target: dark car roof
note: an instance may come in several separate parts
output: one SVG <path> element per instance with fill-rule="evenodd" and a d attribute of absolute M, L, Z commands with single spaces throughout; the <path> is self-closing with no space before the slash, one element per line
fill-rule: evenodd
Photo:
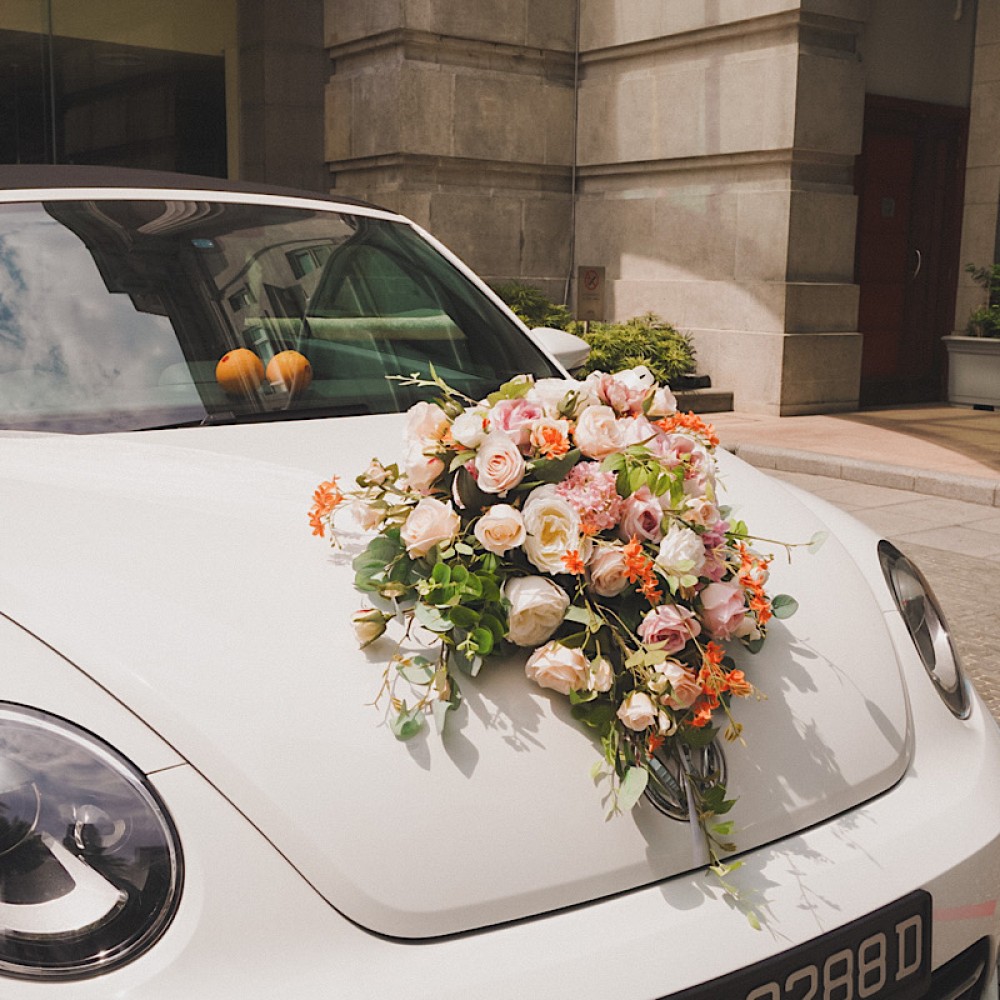
<path fill-rule="evenodd" d="M 27 165 L 0 165 L 0 191 L 39 188 L 154 188 L 191 189 L 239 193 L 252 193 L 327 201 L 376 208 L 380 207 L 354 198 L 333 196 L 328 193 L 196 175 L 125 168 L 82 165 L 63 165 L 31 164 Z"/>

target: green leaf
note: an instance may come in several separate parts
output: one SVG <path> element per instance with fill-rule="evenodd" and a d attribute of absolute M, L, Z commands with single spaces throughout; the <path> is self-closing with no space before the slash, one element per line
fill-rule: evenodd
<path fill-rule="evenodd" d="M 478 654 L 483 657 L 487 656 L 492 652 L 494 644 L 493 634 L 488 628 L 476 627 L 471 631 L 470 636 Z"/>
<path fill-rule="evenodd" d="M 615 717 L 615 707 L 607 700 L 603 699 L 571 706 L 571 713 L 574 718 L 591 728 L 599 730 L 605 729 Z"/>
<path fill-rule="evenodd" d="M 558 459 L 538 459 L 530 464 L 530 470 L 537 479 L 544 483 L 560 483 L 581 458 L 580 450 L 574 448 Z"/>
<path fill-rule="evenodd" d="M 456 553 L 470 557 L 475 554 L 475 550 L 469 545 L 463 542 L 457 542 L 454 546 Z"/>
<path fill-rule="evenodd" d="M 617 804 L 620 809 L 625 812 L 630 811 L 640 799 L 648 783 L 649 773 L 645 768 L 634 766 L 628 769 L 622 780 L 618 791 Z"/>
<path fill-rule="evenodd" d="M 470 575 L 467 569 L 461 565 L 456 565 L 451 570 L 451 582 L 460 587 L 466 583 Z"/>
<path fill-rule="evenodd" d="M 499 617 L 491 613 L 483 613 L 480 619 L 480 625 L 490 630 L 493 636 L 496 643 L 505 637 L 507 630 L 507 626 Z"/>
<path fill-rule="evenodd" d="M 448 616 L 451 621 L 456 627 L 467 630 L 471 629 L 481 620 L 479 614 L 475 611 L 463 605 L 458 605 L 448 610 Z"/>
<path fill-rule="evenodd" d="M 445 633 L 452 629 L 452 621 L 437 608 L 418 602 L 414 609 L 414 615 L 419 624 L 431 631 L 438 633 Z"/>
<path fill-rule="evenodd" d="M 708 726 L 701 728 L 684 727 L 680 734 L 682 741 L 687 745 L 693 748 L 701 748 L 710 744 L 715 737 L 718 731 L 716 727 Z"/>
<path fill-rule="evenodd" d="M 448 584 L 451 580 L 452 575 L 450 567 L 446 563 L 438 562 L 433 567 L 431 574 L 431 579 L 435 584 L 442 585 Z"/>
<path fill-rule="evenodd" d="M 818 552 L 829 537 L 828 531 L 819 530 L 813 535 L 807 546 L 807 551 L 814 554 Z"/>
<path fill-rule="evenodd" d="M 390 722 L 390 727 L 396 738 L 402 741 L 408 740 L 417 734 L 424 727 L 424 718 L 422 710 L 418 707 L 408 708 L 404 700 L 399 712 Z"/>
<path fill-rule="evenodd" d="M 793 597 L 785 594 L 779 594 L 774 597 L 771 602 L 771 607 L 774 617 L 780 619 L 786 619 L 792 616 L 798 610 L 799 604 Z"/>
<path fill-rule="evenodd" d="M 411 683 L 423 685 L 430 684 L 434 677 L 436 671 L 434 665 L 424 657 L 416 656 L 400 661 L 397 665 L 397 672 Z"/>

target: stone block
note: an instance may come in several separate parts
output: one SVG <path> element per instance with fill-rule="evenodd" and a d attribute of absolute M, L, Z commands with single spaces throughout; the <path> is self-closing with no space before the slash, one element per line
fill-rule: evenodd
<path fill-rule="evenodd" d="M 527 0 L 527 23 L 525 44 L 534 47 L 573 52 L 576 44 L 576 0 Z"/>
<path fill-rule="evenodd" d="M 967 170 L 965 184 L 965 205 L 973 205 L 984 206 L 996 205 L 1000 196 L 1000 163 L 990 165 L 973 167 Z"/>
<path fill-rule="evenodd" d="M 853 280 L 856 238 L 857 199 L 854 195 L 813 191 L 795 191 L 791 196 L 788 238 L 788 279 L 795 281 L 822 281 L 849 282 Z"/>
<path fill-rule="evenodd" d="M 422 64 L 405 64 L 400 68 L 399 114 L 400 150 L 407 153 L 448 156 L 454 151 L 455 92 L 455 74 L 435 68 L 429 68 Z"/>
<path fill-rule="evenodd" d="M 960 263 L 963 268 L 968 263 L 974 263 L 978 266 L 984 266 L 993 261 L 995 248 L 997 217 L 997 207 L 994 203 L 986 206 L 966 205 L 963 215 L 963 224 L 961 245 L 962 251 L 962 259 Z M 963 273 L 963 281 L 968 278 Z"/>
<path fill-rule="evenodd" d="M 561 196 L 531 199 L 527 197 L 523 203 L 521 273 L 530 281 L 537 277 L 550 279 L 567 276 L 570 266 L 572 204 L 570 194 Z M 559 299 L 564 294 L 561 289 Z"/>
<path fill-rule="evenodd" d="M 978 84 L 974 87 L 970 120 L 969 139 L 967 151 L 967 167 L 991 166 L 1000 163 L 1000 129 L 995 125 L 1000 119 L 1000 80 Z"/>
<path fill-rule="evenodd" d="M 404 26 L 404 0 L 366 0 L 362 3 L 352 0 L 325 0 L 324 11 L 324 31 L 327 48 Z"/>
<path fill-rule="evenodd" d="M 404 0 L 407 28 L 456 37 L 477 39 L 519 45 L 526 44 L 527 28 L 527 0 L 493 0 L 489 3 L 452 2 L 444 3 L 437 0 Z M 567 0 L 553 0 L 554 3 L 565 4 Z"/>
<path fill-rule="evenodd" d="M 707 115 L 705 152 L 711 153 L 786 149 L 793 145 L 796 126 L 795 96 L 796 90 L 796 45 L 782 44 L 777 47 L 725 60 L 717 70 L 713 68 L 706 72 Z"/>
<path fill-rule="evenodd" d="M 810 407 L 815 412 L 844 407 L 849 404 L 856 408 L 859 396 L 862 336 L 856 333 L 820 333 L 805 335 L 793 335 L 784 337 L 781 380 L 782 384 L 781 400 L 783 412 L 803 412 L 803 407 Z"/>
<path fill-rule="evenodd" d="M 645 249 L 669 266 L 677 278 L 705 280 L 732 280 L 735 272 L 736 241 L 734 237 L 738 223 L 738 198 L 735 193 L 682 190 L 664 191 L 664 197 L 650 200 L 653 213 L 652 245 Z"/>
<path fill-rule="evenodd" d="M 787 272 L 790 195 L 788 191 L 763 191 L 745 190 L 738 193 L 738 210 L 735 252 L 735 278 L 739 281 L 784 281 Z"/>
<path fill-rule="evenodd" d="M 430 231 L 485 278 L 510 275 L 519 273 L 522 211 L 522 199 L 497 193 L 476 194 L 448 191 L 432 194 L 430 205 Z"/>
<path fill-rule="evenodd" d="M 469 75 L 456 82 L 454 100 L 454 155 L 472 158 L 541 163 L 545 160 L 545 138 L 538 126 L 539 106 L 544 107 L 544 85 L 530 78 L 509 78 Z"/>
<path fill-rule="evenodd" d="M 859 286 L 847 283 L 789 282 L 785 287 L 785 330 L 790 333 L 839 332 L 857 330 Z"/>
<path fill-rule="evenodd" d="M 977 45 L 975 52 L 973 79 L 974 84 L 1000 81 L 1000 41 L 987 45 Z"/>
<path fill-rule="evenodd" d="M 977 45 L 982 45 L 1000 42 L 1000 5 L 986 1 L 978 3 L 976 34 Z"/>
<path fill-rule="evenodd" d="M 397 152 L 401 147 L 400 94 L 400 67 L 395 64 L 386 64 L 384 72 L 361 74 L 354 78 L 352 113 L 352 156 L 365 157 Z"/>
<path fill-rule="evenodd" d="M 797 149 L 851 155 L 860 154 L 864 116 L 865 86 L 864 66 L 859 62 L 801 52 L 798 59 L 798 77 L 794 135 L 794 144 Z"/>
<path fill-rule="evenodd" d="M 724 385 L 734 392 L 733 407 L 739 412 L 778 414 L 780 406 L 780 378 L 783 336 L 777 333 L 707 329 L 690 330 L 695 345 L 699 372 L 711 375 L 713 384 Z"/>
<path fill-rule="evenodd" d="M 352 133 L 355 126 L 353 115 L 353 79 L 334 76 L 327 82 L 325 93 L 325 155 L 328 162 L 347 160 L 352 154 Z"/>

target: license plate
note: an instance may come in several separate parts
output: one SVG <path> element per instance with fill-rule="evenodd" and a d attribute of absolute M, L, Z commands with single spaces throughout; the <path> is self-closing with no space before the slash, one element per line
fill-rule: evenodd
<path fill-rule="evenodd" d="M 930 984 L 931 916 L 931 895 L 922 889 L 838 929 L 747 968 L 677 994 L 672 994 L 663 1000 L 916 1000 L 925 994 Z"/>

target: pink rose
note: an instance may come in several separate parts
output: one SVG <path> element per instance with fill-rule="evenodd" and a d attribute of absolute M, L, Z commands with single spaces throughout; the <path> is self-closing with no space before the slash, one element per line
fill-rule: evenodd
<path fill-rule="evenodd" d="M 644 486 L 623 501 L 622 514 L 618 529 L 619 537 L 626 541 L 634 536 L 642 540 L 658 542 L 663 538 L 664 533 L 662 529 L 663 510 L 658 499 L 653 496 L 648 486 Z"/>
<path fill-rule="evenodd" d="M 460 516 L 453 510 L 450 502 L 444 502 L 432 497 L 423 497 L 409 514 L 401 530 L 400 535 L 408 554 L 414 559 L 427 554 L 435 545 L 450 543 L 458 534 L 460 527 Z"/>
<path fill-rule="evenodd" d="M 424 401 L 420 401 L 413 405 L 406 413 L 406 435 L 409 440 L 419 442 L 436 441 L 441 439 L 449 425 L 449 419 L 439 405 Z"/>
<path fill-rule="evenodd" d="M 574 434 L 576 445 L 586 457 L 600 460 L 622 449 L 623 441 L 617 418 L 613 410 L 606 406 L 592 406 L 585 409 L 579 416 Z"/>
<path fill-rule="evenodd" d="M 489 412 L 489 422 L 491 431 L 504 431 L 519 447 L 527 444 L 532 424 L 545 415 L 543 408 L 539 403 L 522 398 L 498 401 Z"/>
<path fill-rule="evenodd" d="M 562 645 L 556 641 L 551 641 L 535 651 L 527 660 L 525 671 L 528 678 L 542 687 L 554 690 L 568 696 L 570 691 L 585 689 L 588 681 L 589 665 L 587 659 L 579 649 L 572 649 Z"/>
<path fill-rule="evenodd" d="M 498 504 L 490 507 L 475 524 L 474 535 L 486 550 L 497 555 L 504 555 L 508 550 L 521 546 L 525 540 L 526 534 L 522 514 L 515 508 L 506 504 Z"/>
<path fill-rule="evenodd" d="M 642 412 L 643 403 L 655 384 L 655 378 L 644 365 L 612 374 L 597 372 L 588 377 L 588 382 L 596 387 L 599 398 L 610 406 L 619 414 L 637 415 Z"/>
<path fill-rule="evenodd" d="M 709 583 L 701 593 L 702 617 L 706 627 L 715 639 L 725 640 L 731 638 L 743 623 L 746 613 L 745 599 L 742 589 L 737 585 L 730 583 Z"/>
<path fill-rule="evenodd" d="M 501 431 L 492 431 L 484 440 L 475 458 L 475 464 L 477 485 L 482 491 L 492 494 L 504 494 L 523 480 L 525 472 L 525 461 L 516 444 L 507 434 Z"/>
<path fill-rule="evenodd" d="M 661 605 L 647 613 L 638 629 L 640 636 L 646 644 L 662 644 L 661 648 L 669 654 L 681 651 L 688 641 L 700 634 L 701 627 L 693 612 L 676 605 Z"/>
<path fill-rule="evenodd" d="M 404 472 L 409 486 L 420 493 L 428 493 L 433 483 L 444 470 L 444 462 L 435 456 L 428 456 L 423 453 L 420 443 L 413 443 L 407 451 L 404 462 Z"/>

